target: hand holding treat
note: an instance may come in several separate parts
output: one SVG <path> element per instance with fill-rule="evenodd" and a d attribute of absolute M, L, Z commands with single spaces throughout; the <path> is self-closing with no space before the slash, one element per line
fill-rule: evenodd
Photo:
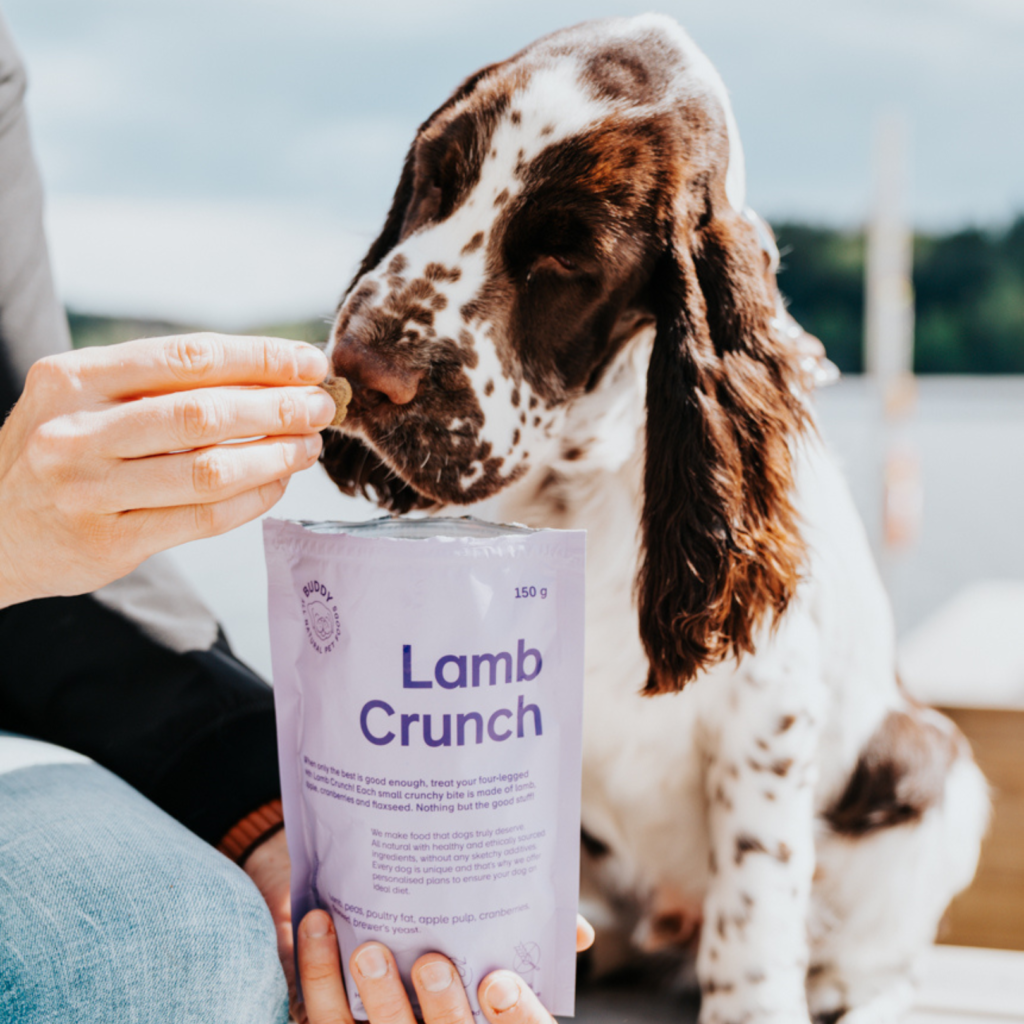
<path fill-rule="evenodd" d="M 86 593 L 124 575 L 156 551 L 229 530 L 267 511 L 282 495 L 290 474 L 314 465 L 322 446 L 319 432 L 341 413 L 318 386 L 329 369 L 325 355 L 313 346 L 279 339 L 200 334 L 138 341 L 65 353 L 38 361 L 29 372 L 24 392 L 0 431 L 0 607 L 35 598 Z"/>

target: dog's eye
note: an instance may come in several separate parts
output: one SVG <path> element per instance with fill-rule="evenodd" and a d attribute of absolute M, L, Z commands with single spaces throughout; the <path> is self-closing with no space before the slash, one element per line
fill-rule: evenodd
<path fill-rule="evenodd" d="M 552 253 L 539 257 L 535 264 L 535 270 L 549 270 L 563 274 L 574 274 L 580 270 L 580 266 L 571 258 L 563 254 Z"/>

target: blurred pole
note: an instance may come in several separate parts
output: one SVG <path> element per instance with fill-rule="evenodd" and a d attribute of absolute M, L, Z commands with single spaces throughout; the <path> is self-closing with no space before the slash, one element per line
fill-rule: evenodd
<path fill-rule="evenodd" d="M 914 310 L 912 284 L 913 237 L 906 210 L 908 133 L 905 119 L 897 113 L 887 113 L 877 121 L 874 158 L 874 201 L 867 237 L 866 270 L 865 368 L 880 402 L 882 413 L 881 438 L 883 493 L 881 552 L 884 573 L 888 574 L 889 556 L 915 543 L 920 530 L 923 499 L 919 457 L 910 437 L 910 424 L 916 401 L 916 386 L 913 371 Z"/>

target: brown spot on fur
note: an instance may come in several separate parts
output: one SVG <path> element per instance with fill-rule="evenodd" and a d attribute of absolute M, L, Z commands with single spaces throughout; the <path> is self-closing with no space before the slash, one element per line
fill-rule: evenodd
<path fill-rule="evenodd" d="M 536 427 L 540 425 L 541 421 L 541 417 L 539 416 L 535 416 L 533 420 L 533 426 Z"/>
<path fill-rule="evenodd" d="M 863 748 L 844 792 L 823 817 L 837 834 L 859 837 L 881 829 L 919 820 L 926 810 L 941 800 L 950 766 L 966 741 L 950 722 L 948 732 L 927 719 L 922 709 L 912 708 L 905 711 L 891 711 Z"/>
<path fill-rule="evenodd" d="M 493 379 L 489 379 L 486 383 L 484 388 L 484 392 L 485 396 L 489 396 L 493 394 L 495 387 Z"/>
<path fill-rule="evenodd" d="M 513 433 L 512 440 L 512 445 L 514 446 L 518 445 L 521 437 L 520 430 L 516 429 Z"/>
<path fill-rule="evenodd" d="M 521 112 L 517 110 L 513 110 L 510 115 L 510 120 L 512 125 L 518 126 L 521 124 L 522 118 Z"/>
<path fill-rule="evenodd" d="M 702 981 L 701 986 L 702 995 L 707 996 L 713 995 L 717 993 L 727 994 L 733 992 L 735 988 L 734 984 L 730 982 L 722 982 L 711 978 L 707 978 Z"/>
<path fill-rule="evenodd" d="M 774 761 L 769 767 L 773 773 L 780 777 L 785 777 L 788 773 L 793 764 L 793 758 L 787 758 Z"/>
<path fill-rule="evenodd" d="M 520 391 L 518 387 L 514 387 L 511 393 L 511 403 L 514 407 L 518 407 L 520 403 L 521 398 Z"/>
<path fill-rule="evenodd" d="M 766 980 L 766 976 L 762 971 L 756 970 L 754 971 L 748 971 L 745 976 L 747 983 L 756 985 L 762 983 Z"/>
<path fill-rule="evenodd" d="M 510 193 L 508 189 L 504 188 L 495 196 L 494 203 L 494 207 L 501 207 L 508 201 Z"/>
<path fill-rule="evenodd" d="M 747 834 L 742 834 L 736 838 L 735 849 L 735 863 L 738 865 L 742 864 L 744 857 L 751 853 L 767 853 L 767 849 L 760 840 Z"/>
<path fill-rule="evenodd" d="M 442 264 L 437 262 L 432 262 L 427 264 L 424 270 L 424 275 L 427 280 L 433 282 L 441 281 L 455 283 L 461 278 L 461 269 L 457 267 L 447 268 Z"/>
<path fill-rule="evenodd" d="M 527 421 L 527 416 L 525 411 L 520 413 L 520 420 L 521 424 L 525 425 Z"/>
<path fill-rule="evenodd" d="M 583 456 L 584 452 L 580 447 L 574 446 L 564 451 L 563 458 L 568 461 L 577 461 Z"/>
<path fill-rule="evenodd" d="M 540 133 L 541 136 L 548 136 L 554 133 L 555 129 L 555 125 L 549 123 L 541 128 Z"/>
<path fill-rule="evenodd" d="M 776 734 L 780 735 L 789 730 L 796 721 L 796 717 L 793 715 L 785 715 L 780 718 L 776 730 Z"/>
<path fill-rule="evenodd" d="M 539 403 L 538 399 L 535 395 L 531 395 L 529 402 L 529 409 L 532 410 L 536 408 Z"/>
<path fill-rule="evenodd" d="M 464 256 L 469 255 L 476 251 L 482 246 L 485 237 L 484 232 L 480 231 L 475 233 L 461 250 L 460 254 Z"/>
<path fill-rule="evenodd" d="M 606 45 L 589 59 L 581 77 L 596 98 L 608 100 L 627 100 L 636 104 L 648 104 L 656 102 L 668 86 L 672 69 L 679 59 L 678 51 L 668 47 L 660 34 L 649 33 L 641 40 L 618 41 Z"/>

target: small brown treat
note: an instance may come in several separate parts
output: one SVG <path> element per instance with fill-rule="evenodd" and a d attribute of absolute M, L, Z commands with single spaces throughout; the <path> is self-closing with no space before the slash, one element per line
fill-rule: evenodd
<path fill-rule="evenodd" d="M 336 413 L 331 425 L 335 427 L 340 426 L 346 418 L 347 410 L 353 394 L 351 386 L 345 378 L 337 377 L 329 377 L 319 385 L 319 386 L 329 394 L 336 403 Z"/>

